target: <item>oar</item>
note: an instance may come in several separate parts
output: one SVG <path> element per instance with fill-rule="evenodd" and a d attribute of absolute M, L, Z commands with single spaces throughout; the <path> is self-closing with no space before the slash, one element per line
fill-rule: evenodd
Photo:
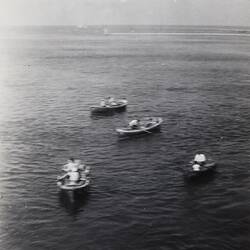
<path fill-rule="evenodd" d="M 145 130 L 147 129 L 140 128 L 145 132 L 151 134 L 152 132 Z"/>
<path fill-rule="evenodd" d="M 63 180 L 67 175 L 67 173 L 62 176 L 59 176 L 57 177 L 57 181 Z"/>

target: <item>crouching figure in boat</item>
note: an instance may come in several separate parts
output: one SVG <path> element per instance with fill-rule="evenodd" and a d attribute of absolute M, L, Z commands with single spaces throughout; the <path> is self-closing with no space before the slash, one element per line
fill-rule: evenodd
<path fill-rule="evenodd" d="M 163 121 L 164 120 L 160 117 L 150 117 L 148 118 L 143 118 L 139 120 L 140 119 L 134 119 L 131 121 L 129 123 L 127 127 L 117 128 L 116 131 L 120 136 L 131 136 L 139 134 L 150 134 L 155 130 L 161 129 L 160 128 L 161 124 Z"/>
<path fill-rule="evenodd" d="M 57 178 L 57 186 L 64 190 L 72 190 L 70 191 L 78 190 L 82 189 L 88 186 L 90 181 L 89 180 L 89 176 L 90 168 L 85 166 L 83 163 L 82 165 L 80 160 L 76 160 L 73 158 L 68 159 L 68 163 L 63 166 L 62 170 L 66 173 L 61 176 Z"/>
<path fill-rule="evenodd" d="M 207 157 L 203 154 L 196 154 L 194 158 L 190 163 L 188 167 L 187 176 L 189 178 L 194 178 L 203 176 L 207 176 L 209 174 L 213 173 L 216 167 L 216 163 L 213 161 L 209 159 L 208 161 Z"/>
<path fill-rule="evenodd" d="M 99 113 L 110 113 L 117 111 L 117 112 L 124 111 L 125 111 L 128 103 L 129 102 L 125 99 L 116 99 L 112 97 L 108 97 L 108 98 L 101 100 L 102 101 L 98 104 L 100 105 L 90 107 L 91 112 L 92 114 Z"/>

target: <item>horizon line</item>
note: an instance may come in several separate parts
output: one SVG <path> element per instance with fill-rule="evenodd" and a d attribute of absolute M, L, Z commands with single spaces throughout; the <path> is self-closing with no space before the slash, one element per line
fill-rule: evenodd
<path fill-rule="evenodd" d="M 211 25 L 201 24 L 197 25 L 187 24 L 0 24 L 0 27 L 82 27 L 82 28 L 90 26 L 96 26 L 94 27 L 101 26 L 105 27 L 110 26 L 155 26 L 176 27 L 226 27 L 235 27 L 250 28 L 250 25 Z"/>

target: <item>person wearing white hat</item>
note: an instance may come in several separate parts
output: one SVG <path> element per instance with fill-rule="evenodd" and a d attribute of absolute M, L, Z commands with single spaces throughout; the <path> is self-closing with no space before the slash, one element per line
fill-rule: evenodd
<path fill-rule="evenodd" d="M 194 162 L 198 164 L 204 164 L 206 162 L 206 158 L 204 154 L 196 154 L 194 158 Z"/>

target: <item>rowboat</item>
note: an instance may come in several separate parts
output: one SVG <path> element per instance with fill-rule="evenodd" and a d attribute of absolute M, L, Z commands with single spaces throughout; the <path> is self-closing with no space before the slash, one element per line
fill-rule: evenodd
<path fill-rule="evenodd" d="M 116 111 L 124 111 L 126 109 L 128 102 L 128 101 L 124 99 L 120 99 L 112 102 L 113 103 L 105 104 L 105 106 L 93 106 L 90 108 L 92 113 L 106 113 Z"/>
<path fill-rule="evenodd" d="M 84 168 L 79 168 L 80 178 L 78 182 L 71 183 L 67 178 L 62 177 L 62 176 L 57 178 L 57 185 L 60 189 L 70 191 L 74 191 L 81 190 L 89 186 L 90 182 L 89 174 L 90 172 L 90 166 L 89 168 L 88 166 Z M 84 166 L 82 165 L 80 165 L 80 167 Z M 65 171 L 64 168 L 63 171 Z"/>
<path fill-rule="evenodd" d="M 198 170 L 194 171 L 192 167 L 194 163 L 192 161 L 188 166 L 189 170 L 185 173 L 187 178 L 191 179 L 195 179 L 203 177 L 210 175 L 215 172 L 216 167 L 216 163 L 212 161 L 209 161 L 204 164 L 200 165 L 200 170 L 196 171 Z"/>
<path fill-rule="evenodd" d="M 121 128 L 117 128 L 116 131 L 119 135 L 123 136 L 123 135 L 127 136 L 147 133 L 151 133 L 155 130 L 159 129 L 163 120 L 161 117 L 151 117 L 149 118 L 145 118 L 141 120 L 140 119 L 140 124 L 139 126 L 135 128 L 127 127 Z"/>
<path fill-rule="evenodd" d="M 89 185 L 90 181 L 89 179 L 80 179 L 80 181 L 78 183 L 74 184 L 68 184 L 62 181 L 58 181 L 57 184 L 58 187 L 63 190 L 70 191 L 74 191 L 81 190 L 85 188 Z"/>

